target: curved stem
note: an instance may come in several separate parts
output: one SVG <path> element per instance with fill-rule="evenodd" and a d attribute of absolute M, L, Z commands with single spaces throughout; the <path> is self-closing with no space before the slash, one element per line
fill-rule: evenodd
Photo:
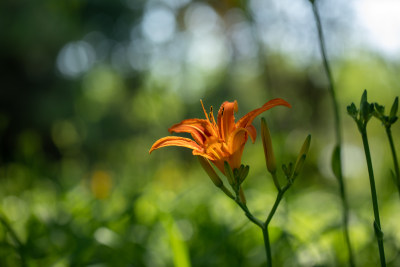
<path fill-rule="evenodd" d="M 386 131 L 389 141 L 391 150 L 394 163 L 394 167 L 397 180 L 398 181 L 396 181 L 399 192 L 400 195 L 400 173 L 399 168 L 398 161 L 396 153 L 394 144 L 390 127 L 386 127 Z"/>
<path fill-rule="evenodd" d="M 258 226 L 262 229 L 264 228 L 264 227 L 263 223 L 259 219 L 252 215 L 252 214 L 249 210 L 246 205 L 241 202 L 240 201 L 239 199 L 235 199 L 235 201 L 241 208 L 245 213 L 245 214 L 249 220 Z"/>
<path fill-rule="evenodd" d="M 282 199 L 283 196 L 286 191 L 290 188 L 291 184 L 290 183 L 288 184 L 280 190 L 278 194 L 274 204 L 264 224 L 264 228 L 267 228 L 275 213 L 279 204 Z"/>
<path fill-rule="evenodd" d="M 385 256 L 383 242 L 383 234 L 381 228 L 379 212 L 377 196 L 376 191 L 375 182 L 372 164 L 368 141 L 366 129 L 365 125 L 361 130 L 362 139 L 367 163 L 368 170 L 370 183 L 371 193 L 373 208 L 375 222 L 374 220 L 375 235 L 376 234 L 379 251 L 380 256 L 381 266 L 386 266 Z"/>
<path fill-rule="evenodd" d="M 329 89 L 331 96 L 332 103 L 334 111 L 334 123 L 336 131 L 336 146 L 339 147 L 339 151 L 341 151 L 342 143 L 341 128 L 339 112 L 338 103 L 336 96 L 334 84 L 331 70 L 328 62 L 323 33 L 319 14 L 318 9 L 314 1 L 310 0 L 312 4 L 313 13 L 314 15 L 318 32 L 320 52 L 321 52 L 324 67 L 329 84 Z M 349 210 L 348 205 L 341 162 L 341 153 L 339 153 L 339 162 L 340 162 L 338 175 L 337 176 L 339 184 L 340 198 L 341 196 L 343 211 L 343 216 L 344 234 L 347 246 L 349 257 L 349 266 L 355 266 L 355 265 L 348 227 L 348 217 Z"/>

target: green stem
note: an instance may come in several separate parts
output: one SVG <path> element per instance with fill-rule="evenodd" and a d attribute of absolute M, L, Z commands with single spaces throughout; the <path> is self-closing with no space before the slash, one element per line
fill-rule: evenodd
<path fill-rule="evenodd" d="M 262 222 L 251 214 L 246 205 L 240 201 L 239 197 L 238 196 L 235 200 L 236 202 L 242 209 L 245 213 L 249 220 L 261 228 L 263 235 L 265 249 L 267 261 L 267 267 L 272 267 L 272 263 L 271 248 L 269 239 L 268 226 L 267 226 Z"/>
<path fill-rule="evenodd" d="M 334 111 L 334 123 L 336 131 L 336 142 L 340 152 L 341 150 L 342 143 L 341 128 L 340 119 L 338 106 L 338 102 L 336 97 L 334 84 L 330 66 L 328 62 L 321 22 L 318 10 L 314 0 L 309 0 L 312 4 L 313 13 L 314 15 L 318 32 L 320 51 L 322 55 L 324 68 L 328 79 L 332 103 Z M 342 202 L 343 212 L 343 216 L 344 234 L 348 251 L 349 259 L 349 266 L 355 266 L 355 263 L 351 244 L 350 239 L 348 227 L 348 215 L 349 211 L 347 199 L 342 168 L 341 164 L 340 165 L 338 175 L 339 189 Z M 341 163 L 341 153 L 339 153 L 339 162 Z"/>
<path fill-rule="evenodd" d="M 383 242 L 383 234 L 381 230 L 381 227 L 379 213 L 378 203 L 376 191 L 375 182 L 372 164 L 368 141 L 366 129 L 365 125 L 361 130 L 361 132 L 363 143 L 367 164 L 369 176 L 371 192 L 372 201 L 375 221 L 374 222 L 375 234 L 376 234 L 379 251 L 380 256 L 381 266 L 386 266 L 385 256 Z"/>
<path fill-rule="evenodd" d="M 264 228 L 267 228 L 274 215 L 283 196 L 286 191 L 290 188 L 291 184 L 292 183 L 288 183 L 287 185 L 280 190 L 278 194 L 274 204 L 264 224 Z"/>
<path fill-rule="evenodd" d="M 390 127 L 386 127 L 386 131 L 389 141 L 391 150 L 394 163 L 394 167 L 397 180 L 397 184 L 399 192 L 400 195 L 400 173 L 399 168 L 398 161 L 397 157 L 393 140 L 392 136 L 391 129 Z"/>
<path fill-rule="evenodd" d="M 281 189 L 276 173 L 277 172 L 274 172 L 270 174 L 272 175 L 274 184 L 278 191 L 282 190 Z"/>
<path fill-rule="evenodd" d="M 244 212 L 246 216 L 247 216 L 249 220 L 258 226 L 262 229 L 264 228 L 264 227 L 263 223 L 259 219 L 252 215 L 252 214 L 247 207 L 246 204 L 242 203 L 238 197 L 235 200 L 235 201 L 241 208 Z"/>
<path fill-rule="evenodd" d="M 270 267 L 272 266 L 271 245 L 270 247 L 269 235 L 268 230 L 269 224 L 273 217 L 285 192 L 290 188 L 291 184 L 292 183 L 288 183 L 287 185 L 280 190 L 279 191 L 277 197 L 273 206 L 266 220 L 263 225 L 262 229 L 263 231 L 264 243 L 266 252 L 267 260 L 267 266 Z"/>
<path fill-rule="evenodd" d="M 272 263 L 271 248 L 270 243 L 268 230 L 268 226 L 264 228 L 262 228 L 264 240 L 265 249 L 267 258 L 267 267 L 272 267 Z"/>
<path fill-rule="evenodd" d="M 338 108 L 338 105 L 336 97 L 334 85 L 332 74 L 329 63 L 328 62 L 326 50 L 322 28 L 320 18 L 319 12 L 315 3 L 312 3 L 312 6 L 318 32 L 319 42 L 320 51 L 322 56 L 324 68 L 328 79 L 331 98 L 334 110 L 334 117 L 336 129 L 336 135 L 338 143 L 341 143 L 341 133 L 340 120 Z"/>

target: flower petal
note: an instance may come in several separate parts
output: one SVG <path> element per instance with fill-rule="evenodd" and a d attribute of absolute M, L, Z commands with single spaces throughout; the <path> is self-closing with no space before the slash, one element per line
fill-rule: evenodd
<path fill-rule="evenodd" d="M 160 139 L 155 142 L 149 151 L 150 154 L 153 151 L 162 147 L 171 146 L 175 146 L 184 147 L 194 150 L 192 151 L 197 151 L 201 154 L 203 150 L 201 146 L 199 145 L 194 141 L 190 139 L 181 137 L 173 136 L 168 136 L 170 137 L 165 137 Z"/>
<path fill-rule="evenodd" d="M 247 141 L 249 132 L 247 129 L 243 128 L 238 128 L 233 131 L 229 137 L 227 144 L 231 155 L 229 157 L 229 161 L 228 161 L 230 165 L 233 169 L 241 167 L 240 166 L 241 162 L 241 158 L 244 148 L 244 146 Z"/>
<path fill-rule="evenodd" d="M 256 117 L 267 110 L 279 105 L 282 105 L 291 108 L 291 105 L 283 99 L 278 98 L 269 101 L 262 106 L 262 107 L 249 112 L 244 116 L 236 123 L 236 127 L 246 128 L 247 126 L 251 125 L 251 124 L 255 117 Z"/>
<path fill-rule="evenodd" d="M 234 114 L 238 109 L 238 105 L 236 99 L 234 102 L 230 102 L 226 101 L 222 104 L 219 110 L 217 120 L 218 126 L 220 133 L 220 137 L 224 140 L 226 140 L 231 132 L 235 129 L 235 121 Z"/>
<path fill-rule="evenodd" d="M 247 130 L 252 141 L 254 144 L 257 135 L 256 128 L 251 124 L 249 125 L 245 128 Z"/>
<path fill-rule="evenodd" d="M 218 131 L 208 120 L 200 119 L 188 119 L 174 125 L 168 129 L 170 133 L 174 132 L 179 133 L 183 132 L 190 133 L 195 141 L 199 144 L 203 145 L 208 139 L 210 136 L 214 136 L 218 137 Z"/>

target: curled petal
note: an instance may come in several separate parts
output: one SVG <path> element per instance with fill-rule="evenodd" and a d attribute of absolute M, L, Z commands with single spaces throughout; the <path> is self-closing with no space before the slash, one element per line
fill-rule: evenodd
<path fill-rule="evenodd" d="M 175 126 L 172 128 L 171 126 L 170 131 L 173 132 L 180 133 L 184 132 L 186 133 L 190 133 L 193 138 L 198 144 L 202 145 L 206 139 L 206 137 L 203 129 L 202 128 L 195 125 L 190 125 L 180 124 Z"/>
<path fill-rule="evenodd" d="M 170 146 L 174 146 L 185 147 L 197 152 L 202 153 L 203 150 L 201 146 L 199 145 L 194 141 L 190 139 L 181 137 L 173 136 L 168 136 L 170 137 L 165 137 L 160 139 L 155 142 L 149 151 L 150 154 L 153 151 L 162 147 Z"/>
<path fill-rule="evenodd" d="M 256 128 L 251 124 L 249 125 L 245 128 L 247 130 L 252 141 L 254 144 L 257 135 Z"/>
<path fill-rule="evenodd" d="M 249 112 L 244 116 L 236 123 L 236 127 L 238 127 L 245 128 L 251 124 L 255 117 L 256 117 L 267 110 L 271 109 L 273 107 L 281 105 L 284 106 L 291 108 L 291 105 L 283 99 L 278 98 L 269 101 L 262 106 L 262 107 Z"/>
<path fill-rule="evenodd" d="M 196 150 L 193 150 L 193 155 L 200 156 L 201 156 L 207 159 L 213 161 L 217 159 L 213 156 L 206 153 L 200 152 Z"/>
<path fill-rule="evenodd" d="M 224 140 L 226 140 L 230 132 L 231 133 L 235 128 L 235 122 L 234 113 L 238 111 L 238 105 L 236 100 L 233 102 L 229 102 L 227 101 L 222 104 L 219 110 L 217 119 L 218 127 L 220 131 L 220 137 Z"/>
<path fill-rule="evenodd" d="M 218 135 L 216 128 L 215 130 L 213 126 L 208 120 L 200 119 L 186 119 L 188 120 L 183 120 L 183 121 L 170 127 L 168 130 L 170 133 L 174 132 L 179 133 L 183 132 L 190 133 L 195 141 L 199 144 L 203 144 L 206 140 L 208 137 Z"/>

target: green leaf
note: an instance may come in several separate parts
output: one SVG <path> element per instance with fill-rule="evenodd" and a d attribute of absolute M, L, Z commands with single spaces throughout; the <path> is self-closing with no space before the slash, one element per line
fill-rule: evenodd
<path fill-rule="evenodd" d="M 174 266 L 179 267 L 190 267 L 191 265 L 188 246 L 182 237 L 182 234 L 171 215 L 164 213 L 162 217 L 162 222 L 167 231 L 170 243 L 170 247 L 169 248 L 173 258 Z"/>
<path fill-rule="evenodd" d="M 341 150 L 339 145 L 336 145 L 333 151 L 331 162 L 332 171 L 336 177 L 336 178 L 340 179 L 341 175 Z"/>

